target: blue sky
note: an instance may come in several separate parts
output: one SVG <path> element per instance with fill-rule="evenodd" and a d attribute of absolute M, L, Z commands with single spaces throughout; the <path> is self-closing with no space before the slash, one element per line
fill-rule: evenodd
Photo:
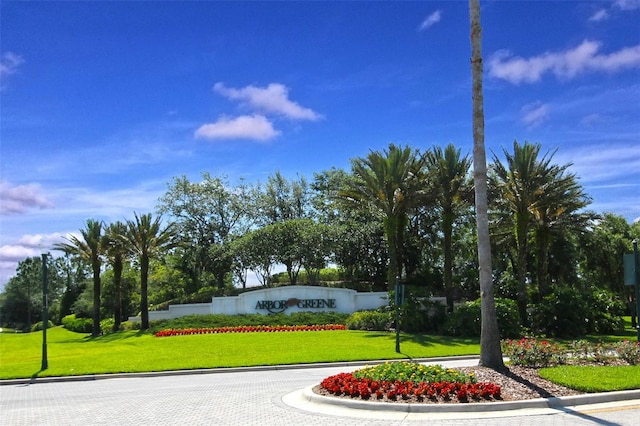
<path fill-rule="evenodd" d="M 470 50 L 467 1 L 371 2 L 151 2 L 0 2 L 0 286 L 12 275 L 19 260 L 46 251 L 64 236 L 81 228 L 89 217 L 111 221 L 131 218 L 134 212 L 152 212 L 173 176 L 184 175 L 196 181 L 202 172 L 261 183 L 278 170 L 288 177 L 305 176 L 333 167 L 349 168 L 349 160 L 386 147 L 391 142 L 423 149 L 452 142 L 466 153 L 472 153 Z M 514 139 L 542 143 L 543 151 L 554 151 L 557 163 L 574 162 L 572 169 L 593 199 L 592 210 L 613 212 L 634 221 L 640 214 L 640 0 L 609 1 L 482 1 L 486 142 L 489 157 L 511 147 Z"/>

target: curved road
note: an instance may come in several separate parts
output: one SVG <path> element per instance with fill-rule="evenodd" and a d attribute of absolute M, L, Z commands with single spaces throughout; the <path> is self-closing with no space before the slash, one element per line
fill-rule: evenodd
<path fill-rule="evenodd" d="M 640 399 L 608 404 L 597 404 L 576 409 L 571 408 L 515 410 L 510 412 L 425 414 L 354 410 L 325 406 L 310 407 L 298 397 L 299 390 L 319 382 L 328 376 L 360 367 L 334 366 L 270 369 L 253 369 L 187 374 L 139 376 L 123 376 L 97 380 L 39 382 L 32 384 L 5 384 L 0 387 L 0 425 L 260 425 L 369 425 L 492 425 L 640 425 Z M 447 366 L 473 365 L 478 361 L 468 360 L 437 362 Z"/>

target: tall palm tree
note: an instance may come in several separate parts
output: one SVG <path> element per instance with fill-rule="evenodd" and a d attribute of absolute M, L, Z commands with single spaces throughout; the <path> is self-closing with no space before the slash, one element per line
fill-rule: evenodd
<path fill-rule="evenodd" d="M 541 199 L 532 206 L 532 225 L 534 240 L 534 250 L 536 265 L 536 279 L 540 300 L 550 293 L 549 272 L 549 250 L 554 239 L 570 232 L 580 232 L 585 230 L 596 216 L 590 212 L 581 212 L 591 201 L 590 197 L 585 194 L 574 173 L 565 174 L 567 168 L 573 164 L 569 163 L 562 166 L 553 165 L 549 174 L 549 180 L 541 191 Z"/>
<path fill-rule="evenodd" d="M 537 219 L 541 224 L 560 212 L 552 212 L 564 195 L 561 188 L 569 183 L 563 175 L 568 165 L 560 167 L 551 163 L 554 153 L 548 153 L 540 157 L 541 144 L 526 142 L 522 145 L 514 141 L 512 154 L 503 148 L 506 164 L 502 163 L 495 155 L 491 179 L 492 186 L 496 196 L 496 212 L 499 225 L 497 233 L 512 234 L 516 252 L 514 267 L 518 284 L 518 304 L 522 322 L 526 324 L 527 292 L 527 274 L 528 270 L 527 259 L 530 252 L 529 241 Z M 542 230 L 539 237 L 544 238 Z"/>
<path fill-rule="evenodd" d="M 122 238 L 127 245 L 130 253 L 138 257 L 140 267 L 141 297 L 141 327 L 144 331 L 149 328 L 148 293 L 148 278 L 150 259 L 158 256 L 167 250 L 175 246 L 175 225 L 172 223 L 161 229 L 161 216 L 157 216 L 154 220 L 151 214 L 139 215 L 134 212 L 134 220 L 127 220 L 126 225 L 127 229 Z"/>
<path fill-rule="evenodd" d="M 382 152 L 372 150 L 366 158 L 357 158 L 352 161 L 352 172 L 355 178 L 350 186 L 341 190 L 338 194 L 348 201 L 356 203 L 378 211 L 383 217 L 385 232 L 389 253 L 388 286 L 392 289 L 396 279 L 402 274 L 404 237 L 409 212 L 424 199 L 426 193 L 425 186 L 424 169 L 427 159 L 417 151 L 407 147 L 399 147 L 391 143 L 388 148 Z"/>
<path fill-rule="evenodd" d="M 472 50 L 471 65 L 472 72 L 473 128 L 474 149 L 473 151 L 475 200 L 476 214 L 481 305 L 481 338 L 480 365 L 492 368 L 499 368 L 504 366 L 502 356 L 495 306 L 492 277 L 491 256 L 491 249 L 488 222 L 487 179 L 486 156 L 484 142 L 484 119 L 482 77 L 483 72 L 481 42 L 481 32 L 479 0 L 469 0 L 470 16 L 470 34 Z"/>
<path fill-rule="evenodd" d="M 103 245 L 104 242 L 102 233 L 103 227 L 103 222 L 92 219 L 87 220 L 85 228 L 80 230 L 82 239 L 72 235 L 67 238 L 68 243 L 59 243 L 54 246 L 56 250 L 60 250 L 70 255 L 78 257 L 90 264 L 93 272 L 93 315 L 92 336 L 95 337 L 101 335 L 100 322 L 101 292 L 101 280 L 100 276 L 102 263 Z"/>
<path fill-rule="evenodd" d="M 449 311 L 453 311 L 453 225 L 459 213 L 460 207 L 469 205 L 472 194 L 472 187 L 468 174 L 471 164 L 468 156 L 461 157 L 461 150 L 455 148 L 454 144 L 448 144 L 444 150 L 436 146 L 426 153 L 427 161 L 427 166 L 431 173 L 437 193 L 436 202 L 440 207 L 442 215 L 443 248 L 444 262 L 444 282 L 445 294 Z"/>
<path fill-rule="evenodd" d="M 113 331 L 119 330 L 122 320 L 122 276 L 124 261 L 128 253 L 128 249 L 123 238 L 127 231 L 127 226 L 123 222 L 117 221 L 107 227 L 105 235 L 105 252 L 107 260 L 113 269 L 114 279 L 114 320 Z"/>

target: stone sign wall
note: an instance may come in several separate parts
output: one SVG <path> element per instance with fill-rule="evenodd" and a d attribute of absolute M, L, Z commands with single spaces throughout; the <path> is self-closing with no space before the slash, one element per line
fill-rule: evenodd
<path fill-rule="evenodd" d="M 168 310 L 162 311 L 149 311 L 149 320 L 171 319 L 193 314 L 225 314 L 229 315 L 250 314 L 290 313 L 303 311 L 312 312 L 330 311 L 350 314 L 362 310 L 373 310 L 386 305 L 388 294 L 384 292 L 359 292 L 349 289 L 308 286 L 285 286 L 273 288 L 260 289 L 243 293 L 238 296 L 224 297 L 214 297 L 211 303 L 180 305 L 170 305 Z M 139 321 L 140 317 L 129 317 L 129 321 Z"/>

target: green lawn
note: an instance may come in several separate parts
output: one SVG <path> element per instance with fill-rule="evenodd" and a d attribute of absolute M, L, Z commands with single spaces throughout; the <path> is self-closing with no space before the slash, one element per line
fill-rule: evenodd
<path fill-rule="evenodd" d="M 635 389 L 640 389 L 640 365 L 632 366 L 572 366 L 566 365 L 556 367 L 544 368 L 540 370 L 540 376 L 555 383 L 586 392 L 596 392 L 613 391 Z"/>
<path fill-rule="evenodd" d="M 401 341 L 402 354 L 395 353 L 395 334 L 384 332 L 340 331 L 262 333 L 234 333 L 169 337 L 157 338 L 150 334 L 133 331 L 120 332 L 92 339 L 87 335 L 70 332 L 60 327 L 55 327 L 47 331 L 48 369 L 40 372 L 42 353 L 42 332 L 24 334 L 0 333 L 0 379 L 126 372 L 139 372 L 247 366 L 406 358 L 418 358 L 463 355 L 478 355 L 480 350 L 478 339 L 469 339 L 403 334 Z"/>

